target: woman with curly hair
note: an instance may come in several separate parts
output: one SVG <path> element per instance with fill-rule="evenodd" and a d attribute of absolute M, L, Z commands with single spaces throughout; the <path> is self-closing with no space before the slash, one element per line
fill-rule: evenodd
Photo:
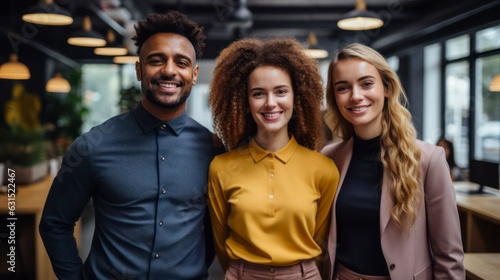
<path fill-rule="evenodd" d="M 340 137 L 342 141 L 325 146 L 321 152 L 333 159 L 339 168 L 341 177 L 332 209 L 332 219 L 328 243 L 329 263 L 326 267 L 326 279 L 361 279 L 465 279 L 460 225 L 453 187 L 443 149 L 439 147 L 417 140 L 410 113 L 406 108 L 407 99 L 398 77 L 379 53 L 365 45 L 351 44 L 340 50 L 334 57 L 329 66 L 327 87 L 328 123 L 335 136 Z"/>
<path fill-rule="evenodd" d="M 317 62 L 305 55 L 303 48 L 294 38 L 276 38 L 265 42 L 255 39 L 244 39 L 235 42 L 222 51 L 218 58 L 210 90 L 209 99 L 214 120 L 214 130 L 229 151 L 215 158 L 209 167 L 209 207 L 217 255 L 227 279 L 264 279 L 321 279 L 318 267 L 324 253 L 330 218 L 330 208 L 338 181 L 338 171 L 332 160 L 317 152 L 322 144 L 321 102 L 323 94 L 322 81 L 317 69 Z"/>

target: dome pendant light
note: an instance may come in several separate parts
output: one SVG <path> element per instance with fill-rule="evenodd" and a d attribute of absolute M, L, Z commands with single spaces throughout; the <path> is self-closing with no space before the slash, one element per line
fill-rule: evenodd
<path fill-rule="evenodd" d="M 61 73 L 57 72 L 59 73 L 55 73 L 54 77 L 49 80 L 46 85 L 46 92 L 62 93 L 66 93 L 70 92 L 71 88 L 71 87 L 68 81 L 62 77 Z"/>
<path fill-rule="evenodd" d="M 108 56 L 117 56 L 126 55 L 129 51 L 124 47 L 120 45 L 115 43 L 115 36 L 114 32 L 110 29 L 109 28 L 107 35 L 107 42 L 106 46 L 97 48 L 94 49 L 94 53 L 97 55 Z"/>
<path fill-rule="evenodd" d="M 357 31 L 374 29 L 383 26 L 383 22 L 378 15 L 372 12 L 366 10 L 366 4 L 365 0 L 356 0 L 356 5 L 354 10 L 346 14 L 342 19 L 338 21 L 337 25 L 340 29 Z"/>
<path fill-rule="evenodd" d="M 68 11 L 55 4 L 53 0 L 43 0 L 38 4 L 30 8 L 23 14 L 22 19 L 23 21 L 40 25 L 63 26 L 73 24 L 73 19 Z"/>
<path fill-rule="evenodd" d="M 328 57 L 329 54 L 327 50 L 323 48 L 318 45 L 316 36 L 314 32 L 310 32 L 307 39 L 307 49 L 304 50 L 307 56 L 308 56 L 315 59 L 320 59 Z"/>
<path fill-rule="evenodd" d="M 9 58 L 9 61 L 0 66 L 0 79 L 19 80 L 27 80 L 31 78 L 30 72 L 28 68 L 25 64 L 18 62 L 18 56 L 15 54 L 11 54 Z"/>
<path fill-rule="evenodd" d="M 489 90 L 489 91 L 494 92 L 500 92 L 500 74 L 496 74 L 492 79 L 490 83 Z"/>
<path fill-rule="evenodd" d="M 139 61 L 139 56 L 135 55 L 131 55 L 129 54 L 130 50 L 130 48 L 129 44 L 125 44 L 125 49 L 126 47 L 127 52 L 125 55 L 119 56 L 115 56 L 113 59 L 113 63 L 118 64 L 134 64 Z"/>
<path fill-rule="evenodd" d="M 106 45 L 106 41 L 103 36 L 91 30 L 91 21 L 89 16 L 84 16 L 82 25 L 83 29 L 73 34 L 67 41 L 68 44 L 76 46 L 89 47 L 101 47 Z"/>

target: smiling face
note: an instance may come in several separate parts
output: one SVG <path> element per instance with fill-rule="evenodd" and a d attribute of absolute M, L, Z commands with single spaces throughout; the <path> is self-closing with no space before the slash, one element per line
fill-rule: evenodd
<path fill-rule="evenodd" d="M 155 107 L 183 111 L 185 107 L 185 102 L 190 94 L 192 87 L 196 81 L 198 73 L 198 67 L 195 63 L 195 51 L 193 46 L 189 40 L 185 37 L 174 33 L 157 33 L 148 38 L 141 47 L 140 54 L 140 62 L 136 62 L 136 70 L 137 78 L 141 83 L 142 92 L 143 92 L 142 102 L 146 108 Z"/>
<path fill-rule="evenodd" d="M 382 130 L 382 115 L 386 94 L 380 74 L 373 65 L 363 60 L 355 58 L 350 58 L 338 62 L 333 71 L 333 85 L 336 103 L 339 110 L 342 116 L 353 125 L 356 135 L 365 140 L 373 138 L 381 134 Z"/>
<path fill-rule="evenodd" d="M 250 74 L 248 82 L 248 100 L 251 113 L 253 118 L 257 125 L 257 135 L 264 133 L 271 134 L 288 135 L 288 123 L 292 117 L 293 109 L 294 96 L 292 84 L 290 76 L 287 72 L 280 68 L 273 66 L 259 66 Z"/>

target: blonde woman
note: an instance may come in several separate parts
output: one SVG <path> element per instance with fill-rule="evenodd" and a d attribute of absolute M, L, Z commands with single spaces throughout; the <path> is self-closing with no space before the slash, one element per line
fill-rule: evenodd
<path fill-rule="evenodd" d="M 322 153 L 333 159 L 340 171 L 339 185 L 332 209 L 332 220 L 328 245 L 330 263 L 326 267 L 324 279 L 395 279 L 465 279 L 461 233 L 454 192 L 443 148 L 417 140 L 410 113 L 406 108 L 407 99 L 397 75 L 377 51 L 359 44 L 351 44 L 339 51 L 329 65 L 327 89 L 328 115 L 327 124 L 341 141 L 324 147 Z"/>

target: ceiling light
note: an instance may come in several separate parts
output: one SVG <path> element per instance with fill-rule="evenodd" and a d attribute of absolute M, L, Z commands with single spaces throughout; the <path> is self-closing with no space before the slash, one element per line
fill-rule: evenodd
<path fill-rule="evenodd" d="M 117 56 L 113 58 L 113 63 L 120 64 L 134 64 L 139 61 L 139 57 L 137 56 Z"/>
<path fill-rule="evenodd" d="M 354 10 L 346 14 L 337 24 L 340 29 L 357 31 L 374 29 L 383 26 L 383 22 L 379 16 L 373 12 L 367 11 L 366 6 L 365 0 L 356 0 L 356 5 Z"/>
<path fill-rule="evenodd" d="M 30 79 L 30 72 L 28 68 L 25 64 L 18 62 L 18 58 L 16 54 L 11 54 L 9 57 L 9 61 L 5 63 L 0 66 L 0 79 L 19 80 L 26 80 Z"/>
<path fill-rule="evenodd" d="M 26 22 L 42 25 L 46 25 L 59 26 L 69 25 L 73 23 L 73 19 L 68 11 L 62 8 L 53 2 L 53 0 L 41 0 L 37 5 L 30 8 L 26 10 L 21 19 Z"/>
<path fill-rule="evenodd" d="M 310 32 L 307 39 L 307 48 L 304 50 L 307 56 L 308 56 L 315 59 L 320 59 L 328 57 L 329 54 L 327 50 L 323 48 L 318 45 L 316 35 L 312 32 Z"/>
<path fill-rule="evenodd" d="M 500 92 L 500 74 L 496 74 L 492 79 L 490 83 L 489 90 L 492 92 Z"/>
<path fill-rule="evenodd" d="M 89 16 L 85 16 L 83 19 L 82 30 L 74 33 L 67 41 L 68 44 L 76 46 L 89 47 L 101 47 L 106 45 L 106 41 L 103 36 L 91 30 L 91 21 Z"/>
<path fill-rule="evenodd" d="M 71 88 L 71 87 L 68 81 L 62 77 L 61 73 L 55 73 L 54 77 L 49 80 L 46 85 L 46 91 L 49 92 L 62 93 L 66 93 L 70 92 Z"/>
<path fill-rule="evenodd" d="M 97 55 L 110 56 L 120 56 L 125 55 L 128 53 L 128 49 L 124 47 L 121 45 L 115 43 L 115 36 L 114 32 L 110 29 L 109 28 L 107 35 L 107 42 L 106 46 L 97 48 L 94 49 L 94 53 Z"/>
<path fill-rule="evenodd" d="M 229 14 L 227 21 L 229 26 L 231 27 L 240 28 L 250 28 L 253 24 L 253 17 L 251 12 L 247 7 L 246 0 L 238 0 L 237 8 L 233 12 Z"/>

